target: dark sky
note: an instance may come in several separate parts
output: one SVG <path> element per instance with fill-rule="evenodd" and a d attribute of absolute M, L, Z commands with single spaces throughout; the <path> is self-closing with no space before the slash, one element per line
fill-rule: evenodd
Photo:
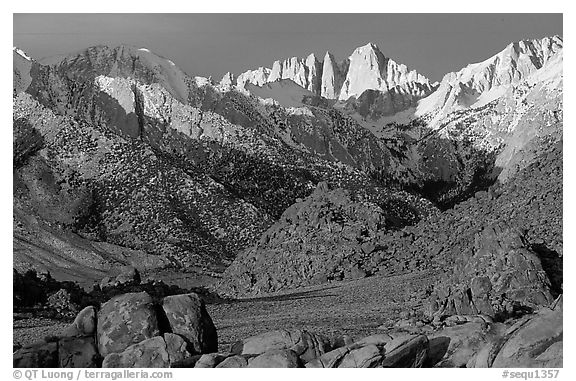
<path fill-rule="evenodd" d="M 376 43 L 385 55 L 416 70 L 434 80 L 440 80 L 445 73 L 458 70 L 470 63 L 481 61 L 498 52 L 511 42 L 527 38 L 538 38 L 557 34 L 562 35 L 563 23 L 561 14 L 14 14 L 14 44 L 36 58 L 75 51 L 92 45 L 125 43 L 145 47 L 173 61 L 190 75 L 211 76 L 218 79 L 227 71 L 238 73 L 260 66 L 271 67 L 274 60 L 296 56 L 303 57 L 315 52 L 321 59 L 328 49 L 339 59 L 349 56 L 355 48 L 370 42 Z"/>

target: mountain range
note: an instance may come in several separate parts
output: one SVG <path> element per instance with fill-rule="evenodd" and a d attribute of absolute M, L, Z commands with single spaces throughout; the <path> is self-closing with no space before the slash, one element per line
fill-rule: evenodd
<path fill-rule="evenodd" d="M 545 150 L 562 142 L 563 106 L 562 38 L 558 36 L 512 43 L 491 58 L 446 75 L 438 84 L 388 57 L 373 43 L 358 48 L 340 63 L 328 52 L 322 62 L 315 57 L 280 59 L 269 68 L 262 67 L 235 75 L 228 72 L 219 82 L 186 74 L 168 59 L 139 46 L 96 46 L 66 55 L 36 60 L 17 47 L 13 50 L 14 137 L 14 266 L 19 270 L 31 268 L 52 272 L 55 277 L 90 282 L 119 264 L 132 264 L 152 273 L 160 269 L 182 269 L 201 275 L 225 276 L 221 291 L 233 295 L 252 294 L 372 274 L 381 271 L 371 258 L 393 256 L 383 243 L 428 220 L 444 216 L 460 203 L 496 186 L 505 188 L 539 161 Z M 340 253 L 326 257 L 326 250 Z M 290 279 L 277 276 L 290 273 Z"/>

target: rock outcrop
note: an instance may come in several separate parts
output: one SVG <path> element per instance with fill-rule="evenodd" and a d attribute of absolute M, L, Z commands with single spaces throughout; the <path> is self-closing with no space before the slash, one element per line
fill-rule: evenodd
<path fill-rule="evenodd" d="M 146 292 L 120 294 L 104 303 L 96 311 L 96 307 L 90 306 L 83 309 L 61 337 L 52 337 L 24 347 L 15 352 L 13 361 L 15 367 L 53 368 L 58 367 L 170 367 L 193 360 L 193 355 L 217 351 L 218 345 L 215 327 L 205 308 L 204 301 L 194 293 L 169 296 L 157 302 Z"/>
<path fill-rule="evenodd" d="M 304 200 L 300 200 L 285 211 L 279 221 L 264 233 L 256 246 L 239 255 L 234 262 L 226 271 L 218 289 L 222 293 L 232 295 L 249 295 L 276 291 L 281 289 L 324 282 L 331 280 L 363 278 L 369 274 L 362 268 L 363 259 L 377 251 L 376 237 L 385 228 L 386 220 L 384 211 L 374 204 L 356 199 L 347 191 L 343 189 L 330 190 L 327 183 L 320 183 L 312 194 Z"/>
<path fill-rule="evenodd" d="M 58 341 L 58 354 L 59 362 L 58 367 L 63 368 L 93 368 L 100 367 L 101 359 L 94 337 L 72 337 L 70 338 L 64 338 Z"/>
<path fill-rule="evenodd" d="M 561 368 L 563 364 L 563 309 L 562 296 L 549 308 L 544 308 L 535 315 L 522 318 L 506 330 L 503 335 L 492 340 L 478 352 L 475 358 L 470 360 L 469 367 L 495 367 L 499 368 L 514 367 L 545 367 Z"/>
<path fill-rule="evenodd" d="M 139 293 L 131 293 L 118 296 L 103 304 L 98 312 L 97 335 L 98 339 L 99 353 L 104 356 L 110 353 L 116 353 L 124 351 L 129 346 L 159 335 L 158 319 L 152 298 L 145 292 Z"/>
<path fill-rule="evenodd" d="M 281 61 L 275 61 L 266 82 L 274 82 L 283 79 L 289 79 L 305 89 L 317 94 L 320 87 L 319 85 L 321 76 L 321 63 L 316 58 L 314 54 L 310 54 L 306 59 L 300 59 L 296 57 Z"/>
<path fill-rule="evenodd" d="M 190 351 L 190 341 L 186 336 L 171 332 L 176 326 L 161 325 L 162 330 L 147 338 L 149 331 L 146 325 L 140 324 L 141 310 L 119 305 L 115 313 L 122 312 L 125 321 L 130 322 L 133 330 L 142 329 L 141 333 L 135 332 L 130 336 L 132 344 L 112 352 L 109 345 L 103 353 L 96 344 L 96 335 L 52 337 L 24 347 L 15 352 L 13 358 L 14 367 L 24 368 L 67 367 L 141 368 L 156 367 L 235 368 L 335 368 L 413 367 L 562 367 L 562 298 L 560 297 L 551 306 L 508 323 L 497 323 L 487 320 L 479 322 L 457 322 L 450 327 L 445 322 L 437 327 L 427 326 L 410 333 L 402 329 L 392 329 L 384 333 L 365 337 L 357 340 L 341 339 L 329 340 L 324 336 L 304 329 L 271 331 L 243 339 L 232 345 L 229 351 L 218 352 L 217 342 L 206 343 L 210 353 L 196 354 Z M 173 317 L 175 308 L 182 308 L 178 315 L 195 314 L 191 309 L 198 309 L 196 303 L 181 303 L 196 299 L 185 293 L 179 303 L 170 303 Z M 103 304 L 107 311 L 111 312 L 109 303 L 120 300 L 138 302 L 146 299 L 144 295 L 129 294 Z M 158 317 L 163 316 L 161 304 L 155 304 Z M 76 320 L 81 321 L 89 314 L 87 309 Z M 194 331 L 198 332 L 201 324 L 188 322 L 188 326 L 196 324 Z M 99 320 L 103 317 L 101 308 L 97 316 Z"/>
<path fill-rule="evenodd" d="M 295 352 L 291 350 L 281 349 L 274 349 L 261 354 L 248 361 L 248 368 L 302 368 L 301 360 L 300 360 Z"/>
<path fill-rule="evenodd" d="M 336 62 L 335 58 L 330 52 L 326 52 L 323 62 L 321 84 L 321 90 L 320 95 L 329 99 L 338 99 L 346 75 L 347 67 L 349 63 L 346 59 L 341 63 Z"/>
<path fill-rule="evenodd" d="M 358 97 L 367 90 L 377 90 L 382 92 L 386 92 L 393 88 L 401 89 L 406 93 L 412 93 L 422 98 L 432 92 L 432 87 L 428 79 L 413 70 L 409 71 L 405 65 L 397 63 L 391 59 L 384 56 L 383 54 L 375 44 L 369 43 L 367 45 L 357 48 L 348 59 L 349 63 L 347 73 L 339 97 L 340 100 L 346 100 L 352 97 Z M 424 85 L 422 88 L 417 85 Z"/>
<path fill-rule="evenodd" d="M 282 350 L 287 349 L 292 351 L 298 355 L 305 363 L 322 355 L 330 349 L 330 344 L 328 339 L 320 335 L 304 330 L 295 330 L 291 331 L 285 330 L 267 332 L 253 337 L 246 338 L 232 345 L 231 352 L 240 355 L 258 355 L 273 350 Z"/>
<path fill-rule="evenodd" d="M 13 366 L 16 368 L 53 368 L 58 367 L 59 363 L 58 359 L 58 347 L 57 342 L 51 342 L 39 341 L 39 342 L 23 347 L 14 353 L 13 358 Z"/>
<path fill-rule="evenodd" d="M 459 314 L 464 315 L 477 314 L 483 314 L 494 317 L 511 315 L 515 312 L 527 308 L 533 309 L 537 307 L 550 304 L 553 300 L 550 290 L 551 285 L 548 277 L 537 254 L 527 246 L 526 242 L 521 235 L 505 226 L 489 226 L 476 236 L 476 243 L 470 252 L 466 253 L 459 258 L 460 262 L 455 264 L 453 278 L 440 283 L 434 292 L 440 299 L 436 302 L 440 308 L 433 313 L 440 316 Z"/>
<path fill-rule="evenodd" d="M 216 329 L 205 307 L 204 301 L 196 293 L 170 296 L 164 298 L 162 304 L 162 309 L 170 325 L 170 331 L 184 337 L 189 344 L 191 353 L 208 353 L 217 351 L 217 336 Z"/>
<path fill-rule="evenodd" d="M 71 337 L 78 336 L 78 337 L 89 336 L 93 336 L 96 332 L 97 317 L 97 313 L 94 306 L 88 306 L 83 309 L 78 313 L 73 322 L 66 330 L 64 334 Z"/>
<path fill-rule="evenodd" d="M 103 361 L 102 366 L 104 368 L 165 368 L 179 361 L 182 361 L 191 355 L 186 350 L 186 343 L 183 338 L 177 335 L 167 333 L 162 336 L 156 336 L 152 338 L 141 341 L 128 347 L 121 353 L 112 353 L 106 356 Z"/>

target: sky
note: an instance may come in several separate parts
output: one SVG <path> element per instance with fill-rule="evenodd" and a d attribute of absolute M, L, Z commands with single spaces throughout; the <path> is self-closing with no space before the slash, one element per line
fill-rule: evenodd
<path fill-rule="evenodd" d="M 444 74 L 459 70 L 468 64 L 481 61 L 497 53 L 510 43 L 523 39 L 563 34 L 562 14 L 73 14 L 13 14 L 13 43 L 35 58 L 72 52 L 98 44 L 127 44 L 146 48 L 173 61 L 189 75 L 221 78 L 227 71 L 236 74 L 262 66 L 270 68 L 275 60 L 293 57 L 305 57 L 314 52 L 321 60 L 328 50 L 338 59 L 346 58 L 358 47 L 373 41 L 385 55 L 434 80 L 441 80 Z"/>

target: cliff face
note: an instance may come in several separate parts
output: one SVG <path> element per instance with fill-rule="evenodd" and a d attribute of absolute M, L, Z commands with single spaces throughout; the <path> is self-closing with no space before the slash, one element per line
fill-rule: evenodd
<path fill-rule="evenodd" d="M 331 53 L 327 52 L 323 61 L 318 61 L 313 53 L 304 59 L 295 57 L 274 62 L 271 69 L 261 68 L 240 74 L 236 82 L 237 88 L 246 89 L 248 83 L 258 86 L 277 81 L 287 79 L 291 80 L 300 86 L 323 98 L 343 101 L 359 98 L 366 90 L 381 92 L 383 97 L 392 92 L 397 99 L 394 105 L 383 103 L 379 104 L 383 113 L 387 115 L 402 111 L 433 91 L 434 87 L 427 78 L 413 70 L 409 70 L 404 64 L 399 64 L 384 55 L 375 44 L 371 43 L 356 49 L 351 56 L 338 63 Z M 229 79 L 225 77 L 224 82 L 229 84 Z"/>
<path fill-rule="evenodd" d="M 322 69 L 321 86 L 321 90 L 320 95 L 329 99 L 336 99 L 338 98 L 342 87 L 349 62 L 346 60 L 339 64 L 336 62 L 334 57 L 331 53 L 327 52 L 324 58 Z"/>
<path fill-rule="evenodd" d="M 563 39 L 557 36 L 540 39 L 519 41 L 508 45 L 504 50 L 482 62 L 471 64 L 459 71 L 446 74 L 435 92 L 419 104 L 416 113 L 419 116 L 427 114 L 434 114 L 436 119 L 451 112 L 473 107 L 480 107 L 499 97 L 512 85 L 516 85 L 528 79 L 530 75 L 543 68 L 550 61 L 554 61 L 563 50 Z M 563 62 L 559 61 L 560 68 Z"/>
<path fill-rule="evenodd" d="M 364 46 L 357 48 L 348 59 L 350 63 L 346 74 L 346 78 L 339 96 L 339 100 L 346 100 L 352 97 L 358 98 L 365 90 L 378 90 L 382 92 L 386 92 L 395 87 L 399 92 L 412 93 L 421 97 L 427 95 L 432 91 L 432 87 L 427 78 L 413 70 L 409 71 L 406 65 L 397 63 L 391 59 L 384 56 L 377 46 L 371 43 Z M 425 85 L 421 88 L 417 85 Z"/>

